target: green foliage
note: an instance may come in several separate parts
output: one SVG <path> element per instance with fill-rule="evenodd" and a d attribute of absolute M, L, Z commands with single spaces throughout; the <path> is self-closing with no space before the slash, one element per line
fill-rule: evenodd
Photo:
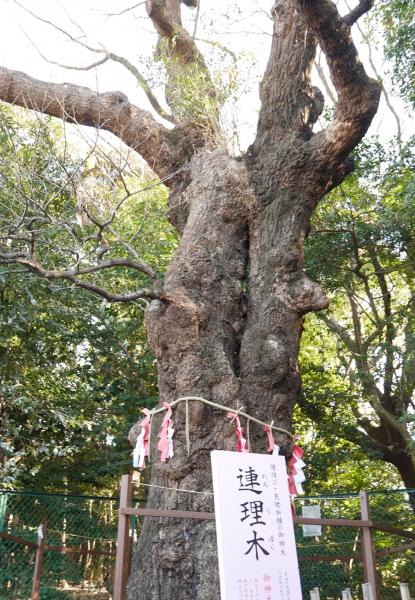
<path fill-rule="evenodd" d="M 36 541 L 39 524 L 46 524 L 45 537 L 46 544 L 53 547 L 67 546 L 83 550 L 92 549 L 97 552 L 114 553 L 116 546 L 118 503 L 116 499 L 39 493 L 0 493 L 0 498 L 5 501 L 4 521 L 6 526 L 0 530 L 13 535 L 19 536 L 31 541 Z M 64 553 L 54 550 L 45 551 L 42 569 L 40 597 L 44 600 L 74 600 L 79 597 L 80 591 L 86 584 L 96 589 L 111 589 L 114 564 L 114 555 L 90 555 L 74 553 Z M 1 539 L 0 544 L 0 559 L 2 567 L 0 571 L 0 595 L 3 600 L 26 600 L 30 595 L 34 565 L 34 553 L 32 549 L 10 541 Z M 75 587 L 71 592 L 64 588 Z"/>
<path fill-rule="evenodd" d="M 392 63 L 393 67 L 392 78 L 398 91 L 410 104 L 415 105 L 415 4 L 414 0 L 381 0 L 379 8 L 385 31 L 385 55 Z"/>
<path fill-rule="evenodd" d="M 32 275 L 22 279 L 15 275 L 3 276 L 1 288 L 0 393 L 2 424 L 8 455 L 7 469 L 2 478 L 2 484 L 21 485 L 48 489 L 63 489 L 68 484 L 73 491 L 89 489 L 98 486 L 105 489 L 112 484 L 113 477 L 127 466 L 129 453 L 126 437 L 129 428 L 137 419 L 141 407 L 157 395 L 154 360 L 144 342 L 145 336 L 142 324 L 142 310 L 132 306 L 127 316 L 125 309 L 98 302 L 84 292 L 67 289 L 57 292 L 48 283 Z"/>
<path fill-rule="evenodd" d="M 413 139 L 400 149 L 392 144 L 386 149 L 376 139 L 361 145 L 356 157 L 357 169 L 321 203 L 314 216 L 313 227 L 306 249 L 307 272 L 329 293 L 331 303 L 328 311 L 308 317 L 302 344 L 303 389 L 297 418 L 311 449 L 313 490 L 345 490 L 376 486 L 385 487 L 398 483 L 393 468 L 371 462 L 377 459 L 391 460 L 394 450 L 387 449 L 377 437 L 383 423 L 379 418 L 377 403 L 382 402 L 394 423 L 403 425 L 407 432 L 406 453 L 414 453 L 409 440 L 414 436 L 415 340 L 414 294 L 415 268 L 414 238 L 415 228 Z M 374 470 L 368 469 L 371 464 L 379 465 Z M 313 422 L 310 433 L 308 418 Z"/>
<path fill-rule="evenodd" d="M 41 279 L 20 265 L 3 265 L 0 271 L 0 408 L 3 435 L 1 448 L 8 461 L 1 475 L 1 485 L 54 490 L 89 491 L 110 489 L 130 462 L 130 448 L 126 438 L 129 429 L 138 419 L 142 406 L 152 405 L 157 394 L 155 361 L 146 344 L 143 323 L 143 304 L 138 302 L 127 305 L 111 305 L 67 282 Z M 159 272 L 163 272 L 176 245 L 175 235 L 165 220 L 166 200 L 162 187 L 140 192 L 151 180 L 148 175 L 137 177 L 138 167 L 125 165 L 122 174 L 116 161 L 122 159 L 104 147 L 98 158 L 79 159 L 62 136 L 62 129 L 52 125 L 48 119 L 29 119 L 8 109 L 2 109 L 0 121 L 1 156 L 0 226 L 8 235 L 24 220 L 24 237 L 19 230 L 13 241 L 13 250 L 27 248 L 26 236 L 35 230 L 37 256 L 48 269 L 73 267 L 77 260 L 86 265 L 105 243 L 111 258 L 124 257 L 127 251 L 123 240 L 129 240 L 129 248 Z M 86 276 L 93 283 L 120 292 L 142 286 L 147 282 L 142 273 L 122 267 Z M 114 206 L 118 207 L 110 230 L 102 233 L 93 220 L 107 220 L 114 215 Z"/>

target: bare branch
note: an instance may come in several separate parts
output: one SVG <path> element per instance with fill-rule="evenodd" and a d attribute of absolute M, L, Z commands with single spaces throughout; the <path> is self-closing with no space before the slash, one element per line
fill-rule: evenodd
<path fill-rule="evenodd" d="M 155 299 L 162 299 L 162 295 L 156 291 L 143 288 L 130 293 L 120 294 L 113 293 L 91 282 L 79 279 L 80 275 L 92 273 L 101 270 L 121 266 L 126 266 L 145 273 L 155 278 L 155 273 L 150 267 L 136 261 L 129 261 L 126 259 L 113 259 L 109 261 L 104 261 L 94 266 L 76 269 L 66 270 L 49 270 L 44 267 L 36 260 L 20 252 L 6 253 L 2 252 L 0 255 L 0 264 L 21 264 L 42 277 L 49 280 L 64 279 L 70 281 L 77 287 L 87 290 L 104 298 L 110 303 L 128 302 L 142 298 Z M 148 269 L 150 273 L 146 272 Z"/>
<path fill-rule="evenodd" d="M 137 68 L 129 61 L 127 59 L 107 50 L 104 50 L 107 58 L 122 65 L 134 76 L 146 95 L 153 109 L 164 119 L 172 123 L 176 123 L 176 119 L 172 115 L 165 111 L 158 101 L 146 80 Z"/>
<path fill-rule="evenodd" d="M 196 3 L 196 13 L 194 23 L 193 31 L 192 36 L 193 40 L 197 39 L 196 38 L 197 29 L 199 21 L 200 11 L 201 0 L 198 0 Z"/>
<path fill-rule="evenodd" d="M 357 22 L 359 18 L 360 18 L 372 8 L 374 3 L 373 0 L 360 0 L 357 6 L 347 15 L 343 19 L 350 27 Z"/>
<path fill-rule="evenodd" d="M 86 44 L 86 42 L 82 41 L 78 38 L 73 37 L 72 35 L 62 28 L 57 25 L 53 22 L 47 19 L 41 17 L 24 6 L 16 0 L 14 0 L 15 4 L 19 6 L 23 10 L 37 20 L 43 23 L 48 25 L 61 33 L 65 36 L 71 41 L 80 45 L 92 52 L 97 53 L 101 53 L 101 49 L 94 48 Z M 85 32 L 81 29 L 79 25 L 76 25 L 80 30 L 83 37 L 87 37 L 86 36 Z"/>
<path fill-rule="evenodd" d="M 320 156 L 334 168 L 342 163 L 365 134 L 378 107 L 381 86 L 378 82 L 369 78 L 358 58 L 357 52 L 351 36 L 350 25 L 340 16 L 336 7 L 331 0 L 297 0 L 298 9 L 304 14 L 308 22 L 317 35 L 321 47 L 326 57 L 330 72 L 338 97 L 335 109 L 334 119 L 327 129 L 315 135 L 311 142 Z"/>
<path fill-rule="evenodd" d="M 69 270 L 44 270 L 43 276 L 50 279 L 63 278 L 68 278 L 72 276 L 84 275 L 111 268 L 118 267 L 127 267 L 143 273 L 155 280 L 157 276 L 155 271 L 148 265 L 140 260 L 134 261 L 122 258 L 114 258 L 109 260 L 100 262 L 98 264 Z M 37 269 L 40 267 L 40 263 L 32 258 L 23 253 L 13 252 L 15 253 L 6 253 L 0 252 L 0 262 L 8 262 L 14 260 L 26 265 L 31 268 Z"/>
<path fill-rule="evenodd" d="M 336 103 L 336 98 L 327 79 L 323 68 L 321 64 L 321 52 L 319 52 L 318 58 L 315 62 L 314 65 L 325 90 L 327 95 L 330 99 L 334 106 Z"/>
<path fill-rule="evenodd" d="M 51 64 L 70 70 L 87 71 L 99 66 L 110 60 L 123 65 L 135 78 L 145 93 L 153 109 L 163 118 L 172 123 L 175 123 L 175 119 L 168 113 L 163 108 L 159 103 L 150 86 L 147 81 L 136 67 L 127 59 L 112 52 L 104 48 L 94 48 L 90 46 L 85 42 L 73 36 L 67 31 L 48 20 L 42 18 L 37 15 L 16 2 L 16 3 L 33 17 L 53 27 L 63 34 L 72 42 L 82 46 L 90 52 L 103 54 L 104 56 L 98 60 L 86 66 L 66 65 L 47 58 L 31 39 L 25 31 L 24 34 L 42 58 L 42 59 Z M 87 35 L 81 30 L 83 37 Z"/>
<path fill-rule="evenodd" d="M 125 95 L 117 91 L 99 94 L 88 88 L 71 84 L 53 84 L 34 79 L 23 73 L 0 67 L 0 100 L 65 120 L 69 122 L 104 129 L 116 135 L 128 146 L 140 153 L 154 171 L 163 178 L 170 173 L 173 158 L 170 150 L 169 131 L 156 121 L 151 114 L 130 103 Z"/>
<path fill-rule="evenodd" d="M 66 65 L 48 58 L 46 56 L 34 42 L 26 32 L 22 30 L 25 36 L 36 51 L 43 60 L 49 64 L 51 64 L 67 70 L 88 71 L 100 66 L 105 63 L 109 60 L 109 56 L 104 56 L 104 57 L 89 64 L 84 66 L 70 65 Z"/>
<path fill-rule="evenodd" d="M 126 8 L 118 12 L 108 13 L 102 13 L 104 14 L 108 17 L 120 16 L 135 9 L 136 8 L 145 4 L 145 0 L 144 0 Z"/>
<path fill-rule="evenodd" d="M 382 83 L 382 91 L 386 103 L 394 118 L 396 122 L 397 130 L 397 141 L 400 146 L 402 142 L 402 133 L 401 122 L 398 114 L 395 109 L 390 100 L 389 95 L 384 85 Z M 381 81 L 381 77 L 377 69 L 373 58 L 372 45 L 369 38 L 369 35 L 364 33 L 359 23 L 357 23 L 357 28 L 363 40 L 366 44 L 368 49 L 368 60 L 374 74 L 378 81 Z M 349 6 L 348 5 L 347 0 L 345 5 Z"/>

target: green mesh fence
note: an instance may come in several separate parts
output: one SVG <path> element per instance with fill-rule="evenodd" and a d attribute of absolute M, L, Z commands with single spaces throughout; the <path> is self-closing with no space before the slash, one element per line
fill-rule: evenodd
<path fill-rule="evenodd" d="M 40 596 L 42 600 L 74 600 L 80 598 L 80 591 L 83 590 L 83 597 L 88 598 L 88 591 L 96 593 L 93 597 L 97 600 L 110 598 L 111 581 L 115 558 L 111 556 L 85 553 L 89 551 L 115 553 L 118 510 L 118 499 L 17 492 L 0 492 L 3 518 L 0 517 L 3 532 L 36 542 L 38 526 L 42 523 L 46 526 L 46 542 L 48 546 L 55 546 L 78 549 L 82 551 L 66 553 L 55 550 L 49 550 L 45 552 L 42 571 Z M 0 538 L 0 600 L 27 600 L 30 596 L 34 566 L 35 550 Z"/>
<path fill-rule="evenodd" d="M 386 494 L 374 492 L 370 493 L 371 516 L 374 521 L 381 522 L 400 529 L 408 529 L 415 532 L 415 489 L 407 493 L 391 491 Z M 380 577 L 383 600 L 400 600 L 399 589 L 399 582 L 408 582 L 413 597 L 415 594 L 415 550 L 398 551 L 388 556 L 377 558 L 378 573 Z M 377 551 L 381 552 L 393 548 L 397 549 L 401 546 L 415 541 L 393 534 L 375 531 L 374 537 Z"/>
<path fill-rule="evenodd" d="M 79 549 L 106 552 L 115 552 L 118 498 L 107 498 L 0 491 L 0 531 L 33 541 L 37 541 L 37 530 L 40 522 L 47 526 L 46 541 L 49 546 L 72 546 Z M 303 526 L 296 526 L 296 537 L 304 599 L 310 598 L 309 591 L 318 586 L 322 600 L 340 600 L 342 590 L 350 588 L 354 599 L 362 598 L 363 566 L 361 559 L 361 533 L 359 529 L 346 527 L 323 527 L 320 535 L 304 536 Z M 75 600 L 91 598 L 95 600 L 110 600 L 112 578 L 115 561 L 113 556 L 79 553 L 66 553 L 50 550 L 45 553 L 41 583 L 41 600 Z M 399 582 L 407 582 L 415 598 L 415 550 L 399 550 L 400 546 L 411 543 L 410 539 L 386 532 L 376 531 L 374 537 L 377 552 L 381 554 L 377 559 L 382 600 L 400 600 Z M 28 600 L 32 584 L 35 550 L 0 537 L 0 600 Z M 415 531 L 415 491 L 394 490 L 385 492 L 369 492 L 372 520 L 403 529 Z M 359 494 L 333 496 L 297 498 L 296 507 L 298 516 L 302 515 L 303 506 L 319 506 L 322 518 L 361 519 Z M 392 554 L 381 555 L 393 548 L 398 550 Z M 134 520 L 133 527 L 139 527 L 138 521 Z"/>
<path fill-rule="evenodd" d="M 305 537 L 301 526 L 296 526 L 296 539 L 304 598 L 309 598 L 309 591 L 315 587 L 319 587 L 322 600 L 341 599 L 341 591 L 350 588 L 353 598 L 362 598 L 361 584 L 363 580 L 363 564 L 361 558 L 361 530 L 356 528 L 342 527 L 323 527 L 321 536 Z M 415 532 L 415 491 L 393 490 L 385 492 L 370 492 L 369 497 L 372 520 L 398 528 Z M 387 556 L 377 556 L 376 561 L 382 600 L 400 600 L 399 582 L 407 582 L 415 598 L 415 550 L 401 550 Z M 319 505 L 322 518 L 351 519 L 361 519 L 359 494 L 341 496 L 305 498 L 296 498 L 296 513 L 301 517 L 303 505 Z M 374 542 L 377 553 L 387 552 L 414 541 L 398 535 L 374 530 Z"/>

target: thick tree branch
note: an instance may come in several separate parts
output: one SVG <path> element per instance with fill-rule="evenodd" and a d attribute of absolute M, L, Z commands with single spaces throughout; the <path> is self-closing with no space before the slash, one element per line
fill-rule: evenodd
<path fill-rule="evenodd" d="M 384 374 L 384 392 L 385 402 L 387 401 L 393 405 L 392 391 L 394 370 L 394 341 L 396 333 L 392 317 L 391 291 L 389 289 L 384 269 L 380 263 L 377 253 L 377 249 L 368 242 L 367 250 L 373 264 L 375 275 L 382 293 L 382 300 L 384 311 L 384 319 L 386 323 L 386 331 L 385 340 L 386 344 Z M 391 406 L 391 411 L 396 407 Z"/>
<path fill-rule="evenodd" d="M 368 60 L 374 74 L 378 81 L 381 81 L 382 78 L 377 69 L 373 58 L 372 45 L 370 41 L 369 34 L 366 34 L 362 29 L 359 23 L 357 23 L 357 29 L 359 32 L 368 49 Z M 384 97 L 386 103 L 394 118 L 396 122 L 397 130 L 397 141 L 400 146 L 402 142 L 402 131 L 401 122 L 399 116 L 394 107 L 389 97 L 389 94 L 386 89 L 382 83 L 382 90 Z M 348 7 L 348 3 L 346 0 L 346 4 Z M 365 4 L 364 0 L 361 3 Z M 371 5 L 374 5 L 372 0 Z M 354 11 L 351 11 L 351 16 Z M 366 4 L 369 4 L 367 1 Z"/>
<path fill-rule="evenodd" d="M 357 351 L 356 344 L 350 336 L 346 328 L 341 325 L 328 316 L 323 312 L 319 312 L 318 317 L 327 325 L 328 329 L 338 336 L 343 342 L 346 347 L 351 353 L 353 355 L 355 355 Z"/>
<path fill-rule="evenodd" d="M 364 451 L 379 454 L 383 459 L 383 453 L 386 447 L 377 439 L 371 437 L 363 426 L 359 423 L 365 431 L 359 430 L 356 426 L 334 418 L 333 415 L 328 416 L 324 409 L 311 399 L 313 398 L 308 399 L 304 393 L 301 393 L 298 402 L 301 409 L 308 417 L 318 425 L 330 422 L 330 426 L 336 433 L 339 437 L 363 449 Z"/>
<path fill-rule="evenodd" d="M 359 380 L 365 395 L 379 419 L 382 427 L 387 427 L 405 440 L 409 437 L 404 424 L 398 421 L 390 410 L 383 405 L 383 395 L 377 386 L 368 366 L 366 351 L 362 342 L 360 328 L 353 298 L 349 294 L 349 300 L 351 304 L 354 328 L 356 338 L 354 341 L 345 328 L 323 313 L 319 314 L 319 316 L 331 331 L 339 336 L 352 355 L 359 371 Z"/>
<path fill-rule="evenodd" d="M 148 15 L 159 35 L 159 42 L 157 48 L 157 54 L 164 62 L 168 75 L 168 80 L 166 88 L 166 99 L 173 113 L 178 120 L 191 120 L 201 123 L 210 130 L 217 131 L 219 127 L 218 123 L 219 113 L 216 97 L 216 91 L 204 58 L 196 45 L 194 37 L 183 27 L 181 17 L 181 8 L 182 2 L 190 7 L 194 7 L 198 4 L 197 0 L 147 0 L 146 6 Z"/>
<path fill-rule="evenodd" d="M 310 125 L 315 123 L 323 107 L 322 96 L 311 84 L 310 74 L 315 55 L 316 43 L 316 37 L 302 14 L 297 11 L 295 4 L 290 0 L 277 0 L 272 8 L 273 28 L 273 39 L 268 63 L 260 87 L 261 106 L 258 123 L 258 133 L 254 146 L 260 152 L 262 147 L 268 150 L 267 146 L 291 131 L 308 131 Z"/>
<path fill-rule="evenodd" d="M 147 12 L 153 23 L 160 37 L 166 39 L 173 56 L 177 58 L 182 65 L 191 64 L 196 64 L 208 74 L 206 65 L 203 57 L 189 33 L 183 28 L 181 18 L 181 6 L 182 0 L 148 0 L 146 4 Z M 196 3 L 185 3 L 189 6 L 195 6 Z"/>
<path fill-rule="evenodd" d="M 354 9 L 350 11 L 350 13 L 343 18 L 346 23 L 351 27 L 353 24 L 357 22 L 359 18 L 360 18 L 372 8 L 374 3 L 373 0 L 360 0 L 358 4 Z"/>
<path fill-rule="evenodd" d="M 356 275 L 363 283 L 365 290 L 377 327 L 379 327 L 382 321 L 379 314 L 369 281 L 369 279 L 363 268 L 364 264 L 361 259 L 360 256 L 361 249 L 356 231 L 354 217 L 353 219 L 353 225 L 350 234 L 355 265 L 354 266 L 353 271 Z M 341 185 L 340 190 L 344 198 L 347 202 L 349 201 Z"/>
<path fill-rule="evenodd" d="M 382 85 L 368 77 L 358 57 L 356 49 L 352 40 L 350 26 L 346 20 L 340 16 L 337 9 L 331 0 L 297 0 L 298 10 L 304 14 L 309 24 L 317 35 L 321 47 L 326 57 L 330 72 L 338 97 L 333 121 L 326 130 L 315 135 L 312 143 L 319 155 L 320 159 L 333 168 L 342 163 L 366 132 L 377 109 Z"/>
<path fill-rule="evenodd" d="M 404 331 L 404 347 L 403 354 L 402 369 L 398 387 L 402 401 L 403 401 L 405 410 L 411 405 L 415 412 L 415 402 L 414 398 L 415 384 L 415 363 L 414 359 L 415 353 L 415 341 L 413 333 L 413 322 L 411 316 L 407 321 Z M 411 311 L 411 315 L 415 314 L 415 297 L 413 294 L 408 305 L 407 310 Z"/>
<path fill-rule="evenodd" d="M 169 131 L 156 121 L 150 113 L 131 104 L 125 95 L 117 91 L 99 94 L 88 88 L 70 84 L 53 84 L 34 79 L 23 73 L 0 67 L 0 100 L 36 111 L 74 123 L 104 129 L 116 135 L 127 145 L 138 152 L 155 172 L 162 177 L 167 176 L 173 168 L 174 157 L 170 148 Z"/>

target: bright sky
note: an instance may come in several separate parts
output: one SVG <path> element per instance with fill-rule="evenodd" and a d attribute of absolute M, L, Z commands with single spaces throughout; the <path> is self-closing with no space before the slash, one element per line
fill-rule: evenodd
<path fill-rule="evenodd" d="M 28 14 L 12 0 L 0 0 L 0 64 L 9 68 L 21 70 L 34 77 L 55 82 L 73 82 L 104 91 L 117 89 L 126 93 L 132 101 L 149 110 L 148 102 L 137 86 L 133 78 L 121 65 L 108 63 L 96 69 L 85 71 L 66 70 L 47 63 L 39 54 L 34 45 L 50 60 L 73 66 L 84 66 L 96 61 L 99 56 L 68 40 L 63 34 Z M 241 144 L 244 148 L 250 141 L 255 132 L 256 114 L 259 106 L 258 83 L 267 61 L 270 42 L 271 22 L 267 16 L 272 0 L 241 0 L 238 4 L 233 0 L 221 0 L 219 9 L 217 0 L 201 0 L 201 6 L 197 37 L 216 40 L 235 52 L 245 66 L 250 65 L 235 113 L 241 132 Z M 85 31 L 89 45 L 96 47 L 102 45 L 113 52 L 125 56 L 146 74 L 151 63 L 152 47 L 157 39 L 146 15 L 144 2 L 139 2 L 136 9 L 117 16 L 108 17 L 108 13 L 119 12 L 138 3 L 133 0 L 44 0 L 40 2 L 21 0 L 23 6 L 68 31 L 75 37 L 82 35 L 78 25 Z M 385 140 L 396 133 L 396 124 L 383 99 L 370 133 L 377 133 Z M 391 100 L 401 119 L 405 138 L 415 131 L 414 122 L 399 100 L 391 96 Z M 183 14 L 189 30 L 193 30 L 195 10 L 183 7 Z M 383 77 L 385 71 L 379 51 L 373 50 L 377 69 Z M 359 44 L 361 57 L 366 66 L 368 54 L 366 45 Z M 200 46 L 207 55 L 212 55 L 212 47 L 201 41 Z M 162 101 L 162 93 L 159 89 L 158 98 Z"/>

